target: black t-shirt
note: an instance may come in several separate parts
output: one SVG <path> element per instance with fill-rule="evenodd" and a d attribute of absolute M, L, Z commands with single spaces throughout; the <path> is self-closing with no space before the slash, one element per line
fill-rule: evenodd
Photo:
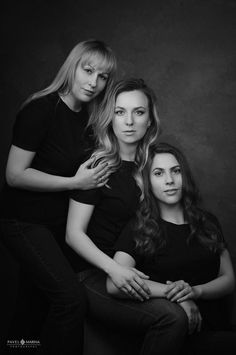
<path fill-rule="evenodd" d="M 122 232 L 120 237 L 117 242 L 115 247 L 116 251 L 122 251 L 132 256 L 136 262 L 136 268 L 149 275 L 151 280 L 164 283 L 168 280 L 172 281 L 183 280 L 187 282 L 192 286 L 200 284 L 206 283 L 217 277 L 220 265 L 220 255 L 209 250 L 196 241 L 187 243 L 190 232 L 190 228 L 188 224 L 178 225 L 162 220 L 161 227 L 167 238 L 167 246 L 155 254 L 153 258 L 141 256 L 137 253 L 134 240 L 135 236 L 131 222 L 126 226 Z M 212 329 L 225 328 L 227 321 L 225 311 L 221 300 L 198 300 L 198 304 L 204 320 L 204 324 Z"/>
<path fill-rule="evenodd" d="M 86 129 L 88 118 L 87 108 L 83 107 L 81 111 L 77 113 L 69 109 L 67 105 L 61 100 L 56 92 L 34 100 L 27 104 L 18 114 L 14 125 L 13 132 L 12 144 L 25 150 L 36 152 L 31 167 L 46 173 L 66 177 L 70 177 L 74 175 L 80 165 L 89 155 L 93 146 L 93 142 L 90 130 Z M 68 202 L 68 192 L 38 192 L 12 188 L 5 185 L 1 194 L 1 200 L 0 213 L 2 217 L 16 219 L 27 222 L 50 224 L 65 222 L 67 216 Z"/>
<path fill-rule="evenodd" d="M 135 166 L 133 162 L 126 161 L 122 161 L 121 166 L 117 171 L 110 176 L 108 183 L 109 187 L 105 186 L 97 189 L 82 191 L 80 190 L 72 192 L 71 197 L 75 201 L 95 206 L 91 219 L 88 226 L 87 233 L 90 238 L 98 247 L 100 249 L 111 257 L 114 255 L 114 246 L 116 241 L 122 230 L 129 220 L 133 217 L 138 206 L 140 191 L 133 177 L 133 171 Z"/>

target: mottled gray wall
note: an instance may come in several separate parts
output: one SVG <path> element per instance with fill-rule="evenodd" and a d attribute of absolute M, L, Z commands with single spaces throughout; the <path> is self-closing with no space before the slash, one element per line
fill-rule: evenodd
<path fill-rule="evenodd" d="M 235 119 L 236 105 L 236 0 L 203 0 L 105 1 L 55 1 L 22 1 L 11 1 L 2 9 L 1 22 L 3 37 L 1 44 L 1 51 L 3 82 L 1 86 L 2 108 L 0 138 L 1 184 L 3 180 L 4 166 L 10 142 L 12 124 L 19 105 L 29 94 L 43 87 L 50 82 L 69 51 L 78 41 L 93 37 L 105 40 L 116 52 L 119 62 L 119 76 L 129 75 L 143 77 L 154 89 L 159 99 L 159 110 L 163 128 L 163 139 L 176 144 L 186 152 L 205 199 L 206 206 L 220 218 L 235 264 L 236 262 L 236 241 L 235 237 L 236 223 L 235 213 L 236 181 L 236 123 Z"/>

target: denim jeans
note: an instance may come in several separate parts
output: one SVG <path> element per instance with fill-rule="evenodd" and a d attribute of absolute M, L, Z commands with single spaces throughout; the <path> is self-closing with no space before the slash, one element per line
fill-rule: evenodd
<path fill-rule="evenodd" d="M 48 303 L 49 307 L 43 323 L 40 341 L 42 346 L 38 349 L 41 354 L 73 355 L 82 355 L 83 349 L 83 327 L 87 306 L 86 294 L 83 285 L 79 283 L 75 273 L 62 252 L 54 236 L 61 234 L 61 237 L 65 234 L 64 227 L 52 228 L 35 224 L 24 223 L 14 220 L 1 220 L 0 223 L 2 238 L 3 242 L 20 264 L 21 268 L 25 273 L 27 282 L 32 282 L 37 287 L 39 294 L 44 295 L 45 299 Z M 19 334 L 19 336 L 24 336 L 24 334 Z"/>
<path fill-rule="evenodd" d="M 105 275 L 101 272 L 96 271 L 89 273 L 85 277 L 83 282 L 86 288 L 89 305 L 89 316 L 106 325 L 109 329 L 113 328 L 114 332 L 122 329 L 126 334 L 130 332 L 142 335 L 145 335 L 140 354 L 145 355 L 174 355 L 181 354 L 181 350 L 188 330 L 188 322 L 186 314 L 180 306 L 165 299 L 153 299 L 143 302 L 128 300 L 121 300 L 112 298 L 107 294 L 105 284 Z M 87 274 L 82 272 L 79 277 L 84 274 Z"/>

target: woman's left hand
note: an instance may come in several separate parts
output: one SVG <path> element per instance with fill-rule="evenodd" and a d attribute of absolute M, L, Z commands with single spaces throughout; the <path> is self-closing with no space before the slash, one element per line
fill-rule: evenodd
<path fill-rule="evenodd" d="M 125 267 L 116 263 L 116 268 L 109 272 L 109 276 L 116 287 L 130 297 L 138 300 L 143 301 L 149 298 L 150 291 L 144 280 L 150 278 L 140 271 L 132 267 Z"/>
<path fill-rule="evenodd" d="M 181 302 L 185 301 L 189 299 L 197 299 L 199 296 L 196 288 L 192 287 L 186 282 L 183 280 L 179 280 L 174 282 L 170 281 L 167 281 L 166 284 L 168 285 L 165 292 L 166 298 L 172 302 Z"/>

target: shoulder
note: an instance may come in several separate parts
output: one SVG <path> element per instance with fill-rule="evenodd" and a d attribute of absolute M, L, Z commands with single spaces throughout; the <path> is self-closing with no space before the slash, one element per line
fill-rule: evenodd
<path fill-rule="evenodd" d="M 57 93 L 53 93 L 37 98 L 35 98 L 31 100 L 24 105 L 22 107 L 19 111 L 19 115 L 24 114 L 26 114 L 33 111 L 52 110 L 55 106 L 59 100 L 59 97 Z"/>

